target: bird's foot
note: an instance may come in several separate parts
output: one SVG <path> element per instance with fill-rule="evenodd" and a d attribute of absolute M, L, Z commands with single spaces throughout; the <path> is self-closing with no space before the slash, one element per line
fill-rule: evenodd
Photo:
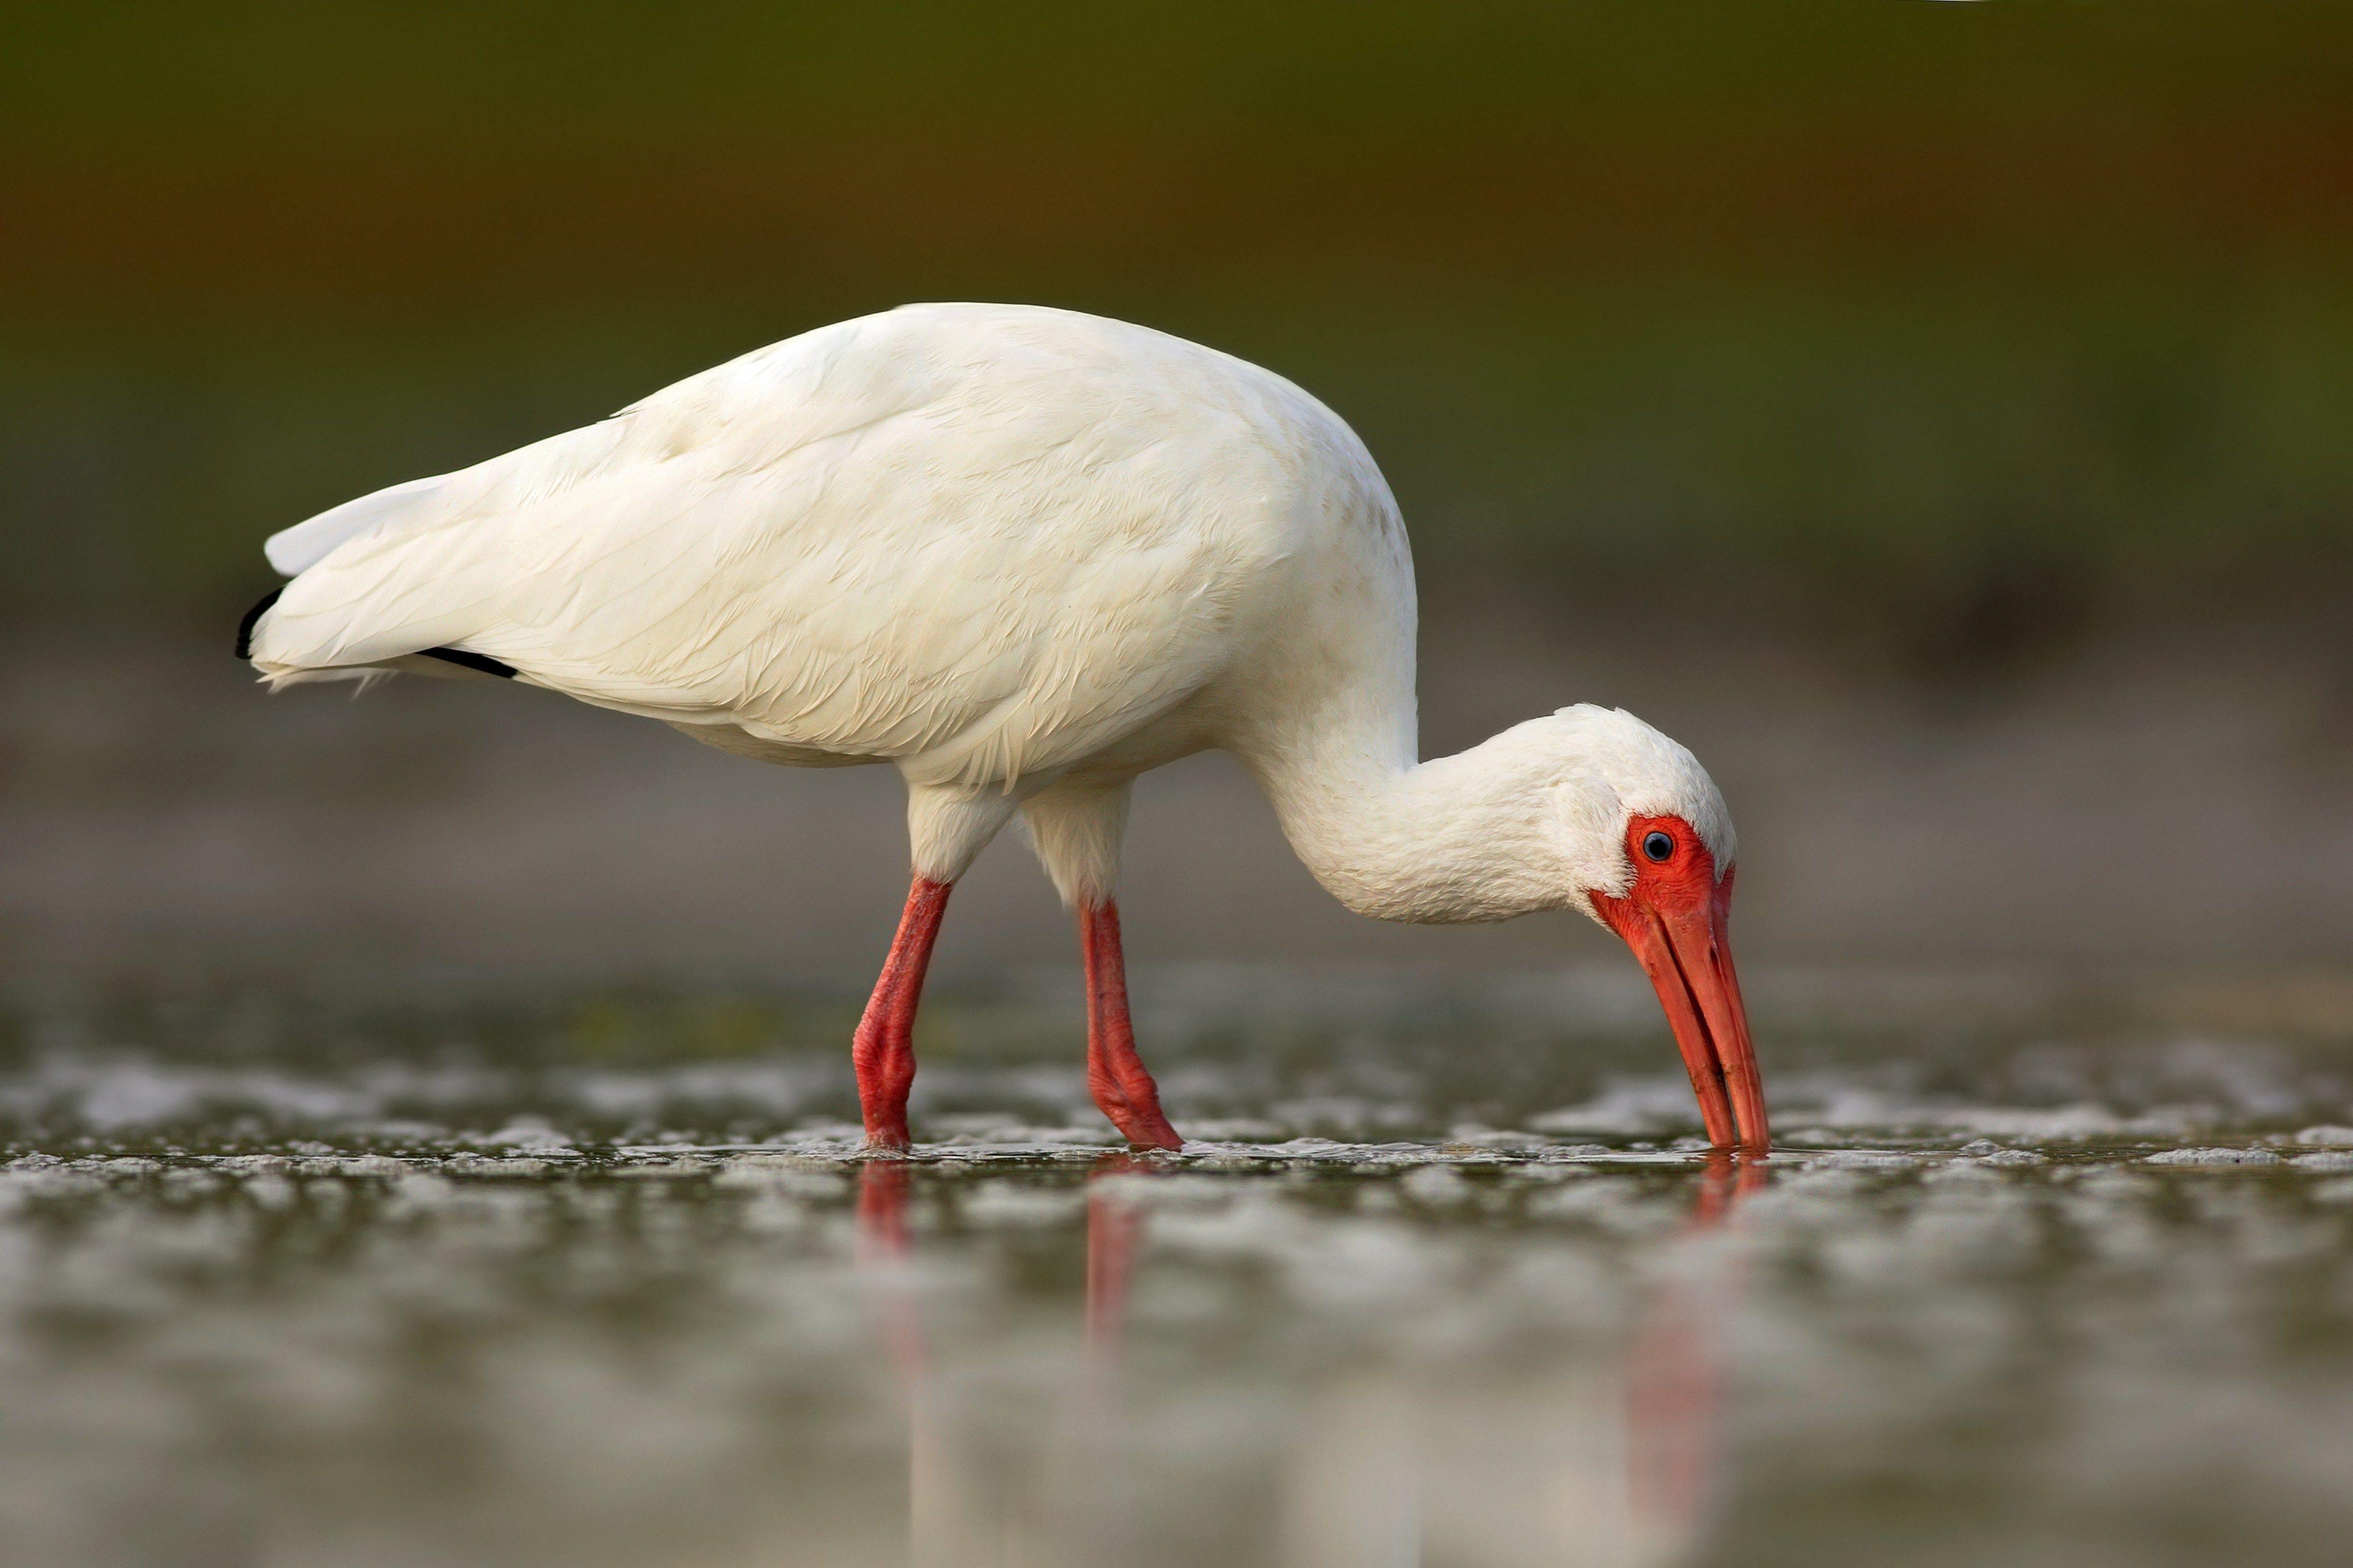
<path fill-rule="evenodd" d="M 1162 1118 L 1155 1118 L 1155 1125 L 1141 1126 L 1124 1130 L 1133 1144 L 1142 1148 L 1171 1152 L 1181 1152 L 1185 1140 Z"/>
<path fill-rule="evenodd" d="M 1105 1106 L 1106 1113 L 1120 1131 L 1137 1148 L 1175 1152 L 1182 1150 L 1183 1140 L 1155 1103 L 1141 1111 L 1134 1110 L 1130 1102 L 1122 1102 L 1116 1110 Z"/>
<path fill-rule="evenodd" d="M 1181 1149 L 1183 1142 L 1159 1109 L 1155 1089 L 1147 1076 L 1140 1085 L 1125 1085 L 1109 1072 L 1097 1069 L 1090 1072 L 1090 1090 L 1101 1112 L 1135 1148 L 1174 1152 Z"/>

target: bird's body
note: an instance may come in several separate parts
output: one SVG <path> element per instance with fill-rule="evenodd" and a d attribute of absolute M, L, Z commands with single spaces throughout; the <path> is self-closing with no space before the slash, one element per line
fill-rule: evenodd
<path fill-rule="evenodd" d="M 249 658 L 276 685 L 407 670 L 501 673 L 605 707 L 659 719 L 731 752 L 800 766 L 891 763 L 907 781 L 916 891 L 902 937 L 913 981 L 869 1011 L 904 1038 L 930 939 L 917 910 L 924 887 L 945 890 L 1018 809 L 1057 888 L 1097 924 L 1110 904 L 1131 780 L 1143 772 L 1208 747 L 1231 751 L 1264 786 L 1302 859 L 1351 909 L 1393 920 L 1475 921 L 1626 898 L 1639 878 L 1621 842 L 1625 824 L 1646 813 L 1682 824 L 1715 883 L 1734 850 L 1722 803 L 1687 752 L 1623 714 L 1578 708 L 1519 726 L 1458 757 L 1417 761 L 1413 576 L 1402 519 L 1377 465 L 1345 422 L 1290 382 L 1232 357 L 1138 326 L 1032 307 L 929 304 L 821 328 L 691 377 L 601 422 L 459 472 L 368 495 L 273 537 L 268 554 L 293 581 L 249 625 Z M 1090 971 L 1117 964 L 1116 916 L 1089 935 Z M 1091 1036 L 1125 1033 L 1124 986 L 1113 1018 L 1091 1016 Z"/>
<path fill-rule="evenodd" d="M 1377 468 L 1345 425 L 1294 386 L 1240 361 L 1146 329 L 1053 310 L 932 305 L 812 331 L 687 380 L 604 421 L 455 474 L 351 503 L 272 540 L 272 561 L 298 574 L 252 639 L 258 667 L 282 680 L 355 674 L 439 646 L 489 657 L 531 684 L 669 722 L 726 751 L 805 766 L 889 762 L 922 798 L 918 868 L 952 881 L 1014 804 L 1055 788 L 1101 795 L 1150 768 L 1211 746 L 1278 767 L 1303 709 L 1347 712 L 1354 742 L 1393 761 L 1412 748 L 1413 583 L 1401 521 Z"/>

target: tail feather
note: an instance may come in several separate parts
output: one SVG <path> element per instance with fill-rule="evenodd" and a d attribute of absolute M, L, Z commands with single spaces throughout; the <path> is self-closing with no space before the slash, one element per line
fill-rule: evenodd
<path fill-rule="evenodd" d="M 271 564 L 293 581 L 256 605 L 240 625 L 237 655 L 256 664 L 271 685 L 365 678 L 369 673 L 404 669 L 514 678 L 518 669 L 501 658 L 461 646 L 488 629 L 483 617 L 512 573 L 495 556 L 500 535 L 515 512 L 564 494 L 628 454 L 627 440 L 635 422 L 624 416 L 562 434 L 451 474 L 409 481 L 358 498 L 270 537 L 264 549 Z"/>
<path fill-rule="evenodd" d="M 517 671 L 513 666 L 487 655 L 450 647 L 436 647 L 417 650 L 416 657 L 427 658 L 501 679 L 513 679 Z M 285 590 L 285 584 L 269 593 L 246 612 L 238 626 L 234 656 L 240 660 L 250 660 L 253 656 L 253 637 L 261 619 L 277 603 Z M 382 672 L 382 667 L 362 667 L 358 674 L 371 669 Z"/>

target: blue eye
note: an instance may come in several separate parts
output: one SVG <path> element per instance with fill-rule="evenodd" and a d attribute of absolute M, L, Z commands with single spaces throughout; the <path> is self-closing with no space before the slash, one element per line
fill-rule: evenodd
<path fill-rule="evenodd" d="M 1646 857 L 1653 862 L 1664 862 L 1671 858 L 1674 851 L 1675 844 L 1673 838 L 1665 832 L 1654 830 L 1647 835 L 1642 841 L 1642 850 Z"/>

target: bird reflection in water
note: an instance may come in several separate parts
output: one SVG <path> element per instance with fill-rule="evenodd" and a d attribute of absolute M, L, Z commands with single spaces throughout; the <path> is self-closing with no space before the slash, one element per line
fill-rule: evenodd
<path fill-rule="evenodd" d="M 908 1561 L 917 1568 L 944 1564 L 1058 1563 L 1134 1547 L 1134 1521 L 1124 1503 L 1131 1493 L 1120 1409 L 1121 1352 L 1130 1272 L 1145 1219 L 1142 1205 L 1109 1177 L 1149 1173 L 1155 1167 L 1126 1153 L 1099 1159 L 1088 1177 L 1084 1308 L 1085 1348 L 1080 1379 L 1050 1443 L 1056 1452 L 1027 1498 L 1002 1484 L 1008 1468 L 971 1442 L 941 1376 L 923 1330 L 908 1214 L 913 1168 L 907 1160 L 872 1160 L 861 1164 L 858 1192 L 857 1258 L 874 1299 L 876 1328 L 908 1414 Z"/>
<path fill-rule="evenodd" d="M 1653 1561 L 1671 1561 L 1687 1551 L 1720 1498 L 1726 1469 L 1724 1460 L 1729 1370 L 1724 1339 L 1726 1322 L 1737 1304 L 1740 1259 L 1723 1250 L 1683 1247 L 1676 1268 L 1647 1302 L 1624 1361 L 1627 1510 L 1636 1536 L 1664 1549 Z M 1760 1163 L 1721 1155 L 1711 1157 L 1684 1236 L 1694 1237 L 1727 1227 L 1741 1198 L 1763 1186 L 1767 1172 Z"/>
<path fill-rule="evenodd" d="M 1486 1376 L 1447 1366 L 1381 1365 L 1303 1386 L 1270 1472 L 1278 1494 L 1265 1544 L 1269 1559 L 1295 1568 L 1472 1561 L 1501 1567 L 1566 1563 L 1662 1568 L 1693 1556 L 1725 1494 L 1730 1367 L 1725 1335 L 1743 1283 L 1737 1251 L 1715 1244 L 1734 1225 L 1740 1202 L 1767 1179 L 1760 1162 L 1717 1154 L 1702 1173 L 1688 1217 L 1657 1259 L 1658 1273 L 1617 1356 Z M 909 1560 L 915 1565 L 1166 1560 L 1143 1521 L 1123 1380 L 1128 1288 L 1146 1236 L 1149 1206 L 1136 1183 L 1165 1173 L 1151 1160 L 1108 1155 L 1089 1173 L 1082 1358 L 1066 1389 L 1047 1459 L 1026 1488 L 977 1427 L 950 1409 L 926 1342 L 911 1265 L 909 1162 L 872 1161 L 860 1167 L 858 1257 L 876 1292 L 876 1322 L 909 1417 Z"/>

